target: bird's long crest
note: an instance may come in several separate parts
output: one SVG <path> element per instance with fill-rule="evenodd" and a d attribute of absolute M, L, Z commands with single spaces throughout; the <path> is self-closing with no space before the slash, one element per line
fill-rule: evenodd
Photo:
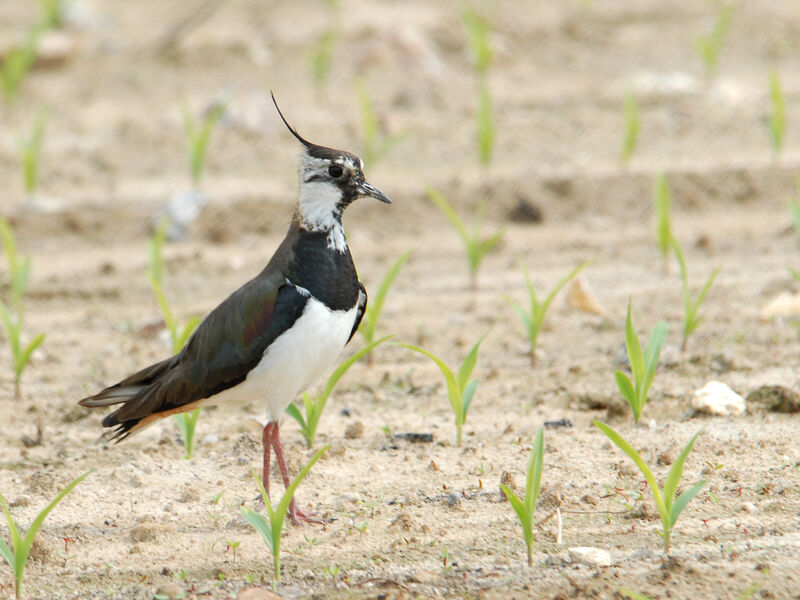
<path fill-rule="evenodd" d="M 270 90 L 271 97 L 274 104 L 281 119 L 293 136 L 301 142 L 304 146 L 309 147 L 313 145 L 302 137 L 288 122 L 281 111 L 277 103 L 274 93 Z"/>

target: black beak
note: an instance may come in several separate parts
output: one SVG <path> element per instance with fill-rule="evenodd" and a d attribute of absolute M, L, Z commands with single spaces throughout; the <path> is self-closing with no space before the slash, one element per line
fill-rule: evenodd
<path fill-rule="evenodd" d="M 391 200 L 383 193 L 379 190 L 364 180 L 358 187 L 358 191 L 359 195 L 372 197 L 384 203 L 391 204 Z"/>

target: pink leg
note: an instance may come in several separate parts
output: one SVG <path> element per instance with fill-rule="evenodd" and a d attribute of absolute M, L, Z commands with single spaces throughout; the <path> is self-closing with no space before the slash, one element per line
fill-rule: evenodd
<path fill-rule="evenodd" d="M 274 428 L 271 432 L 271 445 L 274 450 L 285 488 L 288 488 L 291 483 L 283 454 L 283 442 L 280 440 L 278 423 L 274 423 Z M 293 497 L 289 507 L 289 513 L 293 524 L 299 525 L 301 521 L 317 524 L 324 524 L 324 522 L 318 518 L 297 508 L 296 503 Z"/>
<path fill-rule="evenodd" d="M 267 493 L 269 497 L 270 483 L 270 471 L 271 465 L 270 446 L 272 435 L 272 430 L 278 424 L 270 422 L 264 428 L 262 434 L 263 460 L 262 482 Z"/>

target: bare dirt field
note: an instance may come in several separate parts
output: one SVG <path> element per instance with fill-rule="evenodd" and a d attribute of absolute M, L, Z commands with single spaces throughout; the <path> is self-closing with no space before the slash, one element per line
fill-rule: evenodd
<path fill-rule="evenodd" d="M 356 82 L 368 90 L 384 131 L 401 137 L 388 153 L 365 167 L 369 180 L 393 199 L 391 207 L 364 198 L 349 209 L 344 221 L 359 274 L 373 297 L 388 266 L 406 249 L 414 251 L 388 296 L 379 330 L 402 342 L 420 345 L 455 365 L 488 329 L 474 375 L 480 382 L 459 448 L 443 378 L 432 361 L 395 345 L 383 345 L 344 375 L 322 419 L 317 446 L 332 445 L 296 493 L 300 503 L 328 520 L 327 525 L 289 526 L 283 539 L 281 598 L 505 598 L 620 598 L 623 587 L 655 598 L 800 598 L 800 454 L 797 413 L 773 412 L 751 397 L 745 415 L 699 416 L 689 405 L 694 391 L 715 379 L 744 396 L 768 384 L 799 392 L 798 313 L 762 319 L 764 309 L 779 295 L 800 292 L 788 268 L 800 268 L 800 243 L 788 206 L 800 167 L 800 13 L 792 0 L 736 1 L 715 73 L 708 73 L 696 49 L 697 38 L 713 30 L 722 2 L 689 0 L 501 1 L 480 5 L 492 18 L 494 56 L 487 76 L 495 109 L 496 145 L 491 167 L 479 168 L 474 140 L 477 87 L 459 2 L 271 1 L 186 2 L 73 0 L 50 61 L 42 59 L 23 82 L 16 103 L 0 105 L 0 216 L 8 219 L 33 268 L 25 305 L 25 335 L 48 334 L 24 374 L 17 399 L 6 334 L 0 334 L 0 491 L 24 526 L 71 480 L 91 468 L 94 472 L 47 517 L 26 572 L 26 598 L 237 598 L 243 590 L 272 583 L 267 547 L 239 513 L 258 494 L 251 472 L 261 464 L 259 397 L 244 411 L 208 409 L 199 419 L 195 457 L 185 461 L 178 429 L 168 420 L 118 445 L 97 444 L 102 414 L 77 407 L 76 401 L 169 354 L 160 313 L 145 275 L 152 218 L 174 193 L 190 187 L 180 102 L 197 114 L 225 93 L 231 105 L 210 142 L 202 188 L 209 202 L 185 239 L 165 246 L 167 294 L 178 317 L 202 316 L 263 267 L 286 231 L 296 197 L 297 144 L 282 126 L 269 101 L 270 88 L 301 135 L 321 144 L 363 152 Z M 641 473 L 590 421 L 605 420 L 627 437 L 662 479 L 692 434 L 704 429 L 686 465 L 682 490 L 704 477 L 709 483 L 678 519 L 670 558 L 663 554 L 657 515 Z M 663 318 L 671 330 L 640 426 L 635 426 L 614 381 L 624 343 L 625 308 L 630 297 L 641 337 Z M 683 302 L 676 260 L 665 263 L 655 244 L 653 181 L 666 172 L 673 196 L 673 231 L 686 252 L 691 290 L 696 293 L 717 265 L 723 268 L 699 311 L 705 320 L 681 353 Z M 594 261 L 583 273 L 605 315 L 577 310 L 560 294 L 550 309 L 533 366 L 523 328 L 507 299 L 525 301 L 523 258 L 541 295 L 582 260 Z M 538 521 L 561 510 L 561 533 L 555 516 L 535 527 L 534 566 L 528 567 L 519 522 L 498 488 L 503 475 L 522 488 L 533 437 L 544 422 L 568 418 L 573 426 L 547 429 Z M 426 183 L 440 189 L 465 217 L 486 201 L 485 232 L 504 227 L 502 242 L 486 259 L 473 289 L 459 237 L 425 194 Z M 47 110 L 37 198 L 23 195 L 16 145 L 42 108 Z M 0 47 L 18 46 L 40 13 L 37 2 L 0 2 Z M 780 73 L 788 128 L 782 152 L 773 152 L 768 133 L 770 71 Z M 626 91 L 637 97 L 642 128 L 630 163 L 620 161 Z M 308 57 L 330 29 L 337 32 L 327 81 L 315 85 Z M 293 473 L 312 456 L 293 420 L 285 419 L 281 428 Z M 584 545 L 610 551 L 610 566 L 571 561 L 568 549 Z M 0 598 L 13 596 L 13 571 L 0 563 Z M 541 221 L 525 222 L 516 210 L 520 201 L 541 209 Z M 402 433 L 431 433 L 432 443 L 410 443 Z M 0 260 L 0 298 L 8 291 L 4 256 Z M 343 357 L 364 346 L 357 335 Z"/>

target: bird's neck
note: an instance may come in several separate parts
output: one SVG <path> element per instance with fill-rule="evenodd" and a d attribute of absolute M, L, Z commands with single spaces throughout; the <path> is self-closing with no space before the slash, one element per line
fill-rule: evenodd
<path fill-rule="evenodd" d="M 303 182 L 300 189 L 300 196 L 295 216 L 301 229 L 311 232 L 327 233 L 328 247 L 339 252 L 347 252 L 347 246 L 341 219 L 342 210 L 339 205 L 341 198 L 341 191 L 335 186 L 324 182 Z"/>

